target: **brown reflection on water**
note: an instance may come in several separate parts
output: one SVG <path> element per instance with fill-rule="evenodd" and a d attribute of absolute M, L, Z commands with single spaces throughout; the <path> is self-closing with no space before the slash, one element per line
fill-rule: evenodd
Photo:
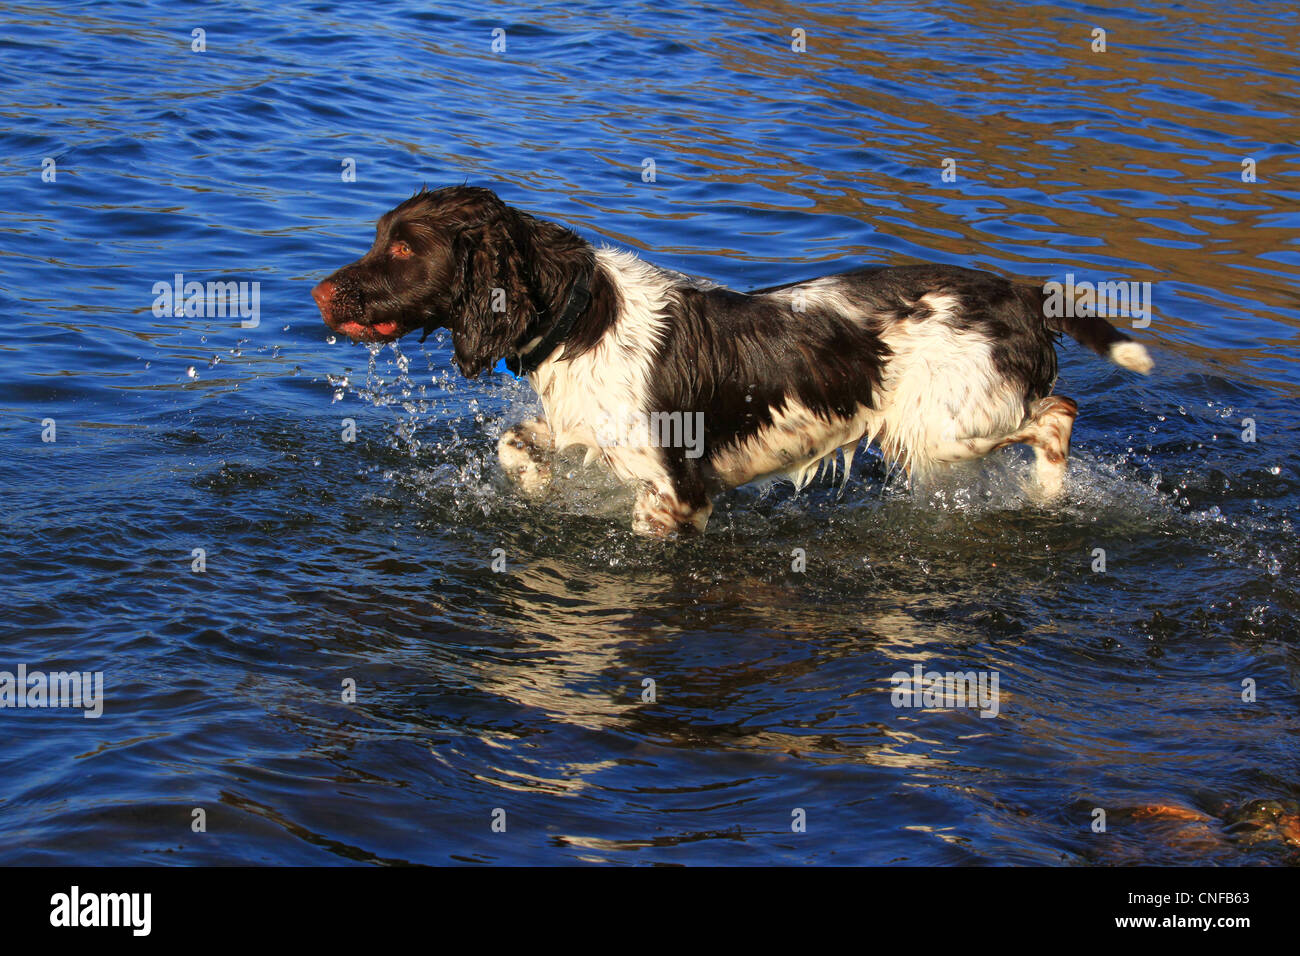
<path fill-rule="evenodd" d="M 706 171 L 711 182 L 760 185 L 774 198 L 753 208 L 839 215 L 869 224 L 877 235 L 944 252 L 977 267 L 1052 278 L 1073 265 L 1078 276 L 1152 282 L 1153 322 L 1142 334 L 1165 349 L 1260 370 L 1261 362 L 1296 362 L 1296 334 L 1276 334 L 1282 325 L 1300 331 L 1296 183 L 1300 61 L 1281 24 L 1257 12 L 1198 2 L 1135 19 L 1121 12 L 1088 16 L 1054 4 L 892 5 L 849 15 L 824 9 L 750 2 L 719 23 L 717 35 L 674 34 L 671 25 L 639 20 L 628 28 L 659 33 L 718 59 L 718 75 L 759 75 L 747 127 L 739 128 L 722 100 L 735 91 L 698 85 L 686 114 L 667 108 L 657 132 L 664 148 Z M 905 260 L 856 233 L 791 240 L 801 259 Z M 820 154 L 847 135 L 858 141 L 862 160 L 852 182 L 827 182 Z M 661 251 L 691 253 L 690 204 L 675 202 L 646 215 L 681 220 L 683 243 Z M 788 262 L 791 253 L 746 254 L 738 248 L 708 249 L 710 253 L 754 261 Z M 756 138 L 754 115 L 770 109 L 772 135 Z M 791 29 L 806 30 L 808 53 L 790 52 Z M 941 182 L 941 161 L 957 160 L 959 181 Z M 1091 51 L 1093 27 L 1106 29 L 1106 52 Z M 1242 182 L 1242 159 L 1257 161 L 1257 182 Z M 779 99 L 770 80 L 783 77 L 792 96 Z M 800 109 L 801 99 L 822 105 L 815 117 Z M 611 236 L 635 247 L 636 236 Z M 834 168 L 845 168 L 841 144 Z M 771 231 L 755 220 L 754 234 Z"/>

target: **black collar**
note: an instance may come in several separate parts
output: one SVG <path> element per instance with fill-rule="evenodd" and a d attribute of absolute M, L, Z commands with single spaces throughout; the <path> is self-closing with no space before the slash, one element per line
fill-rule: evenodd
<path fill-rule="evenodd" d="M 516 376 L 530 375 L 559 347 L 590 303 L 590 277 L 583 276 L 576 281 L 564 309 L 558 320 L 533 348 L 528 351 L 505 359 L 506 368 Z"/>

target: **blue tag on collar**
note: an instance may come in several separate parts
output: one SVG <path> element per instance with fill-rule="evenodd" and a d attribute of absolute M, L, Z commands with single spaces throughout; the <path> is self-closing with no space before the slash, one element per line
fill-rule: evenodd
<path fill-rule="evenodd" d="M 507 366 L 506 360 L 504 358 L 499 360 L 494 368 L 494 372 L 506 374 L 518 379 L 520 376 L 515 375 Z"/>

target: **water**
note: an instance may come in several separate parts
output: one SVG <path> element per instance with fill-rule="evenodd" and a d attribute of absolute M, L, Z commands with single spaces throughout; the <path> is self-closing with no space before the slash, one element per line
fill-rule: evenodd
<path fill-rule="evenodd" d="M 0 710 L 0 861 L 7 863 L 1113 863 L 1282 863 L 1300 852 L 1297 480 L 1300 415 L 1296 8 L 1285 5 L 884 3 L 863 7 L 592 3 L 522 5 L 113 3 L 14 4 L 0 12 L 0 277 L 1 596 L 0 668 L 103 671 L 106 701 L 98 721 L 71 710 Z M 381 350 L 330 342 L 307 293 L 313 283 L 369 246 L 373 219 L 416 188 L 466 181 L 495 187 L 508 201 L 671 267 L 746 289 L 872 263 L 936 260 L 1027 276 L 1152 281 L 1154 376 L 1142 380 L 1064 345 L 1059 390 L 1082 404 L 1066 502 L 1047 512 L 1024 500 L 1025 456 L 1009 451 L 953 482 L 911 494 L 862 454 L 846 487 L 743 489 L 721 498 L 704 539 L 662 544 L 631 536 L 629 494 L 580 468 L 552 501 L 534 505 L 508 490 L 494 464 L 495 436 L 535 406 L 527 388 L 502 376 L 465 383 L 451 369 L 445 340 Z M 892 706 L 890 675 L 915 666 L 999 674 L 998 714 Z M 154 286 L 174 277 L 260 282 L 260 324 L 153 313 Z M 1107 30 L 1107 52 L 1090 51 L 1096 26 Z"/>

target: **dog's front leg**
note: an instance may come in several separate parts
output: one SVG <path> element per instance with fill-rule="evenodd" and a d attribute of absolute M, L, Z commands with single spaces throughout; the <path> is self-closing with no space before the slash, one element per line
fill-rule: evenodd
<path fill-rule="evenodd" d="M 702 533 L 706 526 L 713 507 L 707 497 L 696 494 L 687 494 L 667 480 L 645 482 L 638 494 L 634 508 L 633 530 L 637 533 L 657 537 L 665 537 L 675 533 L 685 534 Z"/>
<path fill-rule="evenodd" d="M 548 487 L 553 476 L 551 460 L 555 450 L 553 435 L 549 426 L 543 419 L 537 418 L 506 430 L 498 441 L 498 458 L 505 473 L 526 494 L 534 496 L 542 494 Z"/>

